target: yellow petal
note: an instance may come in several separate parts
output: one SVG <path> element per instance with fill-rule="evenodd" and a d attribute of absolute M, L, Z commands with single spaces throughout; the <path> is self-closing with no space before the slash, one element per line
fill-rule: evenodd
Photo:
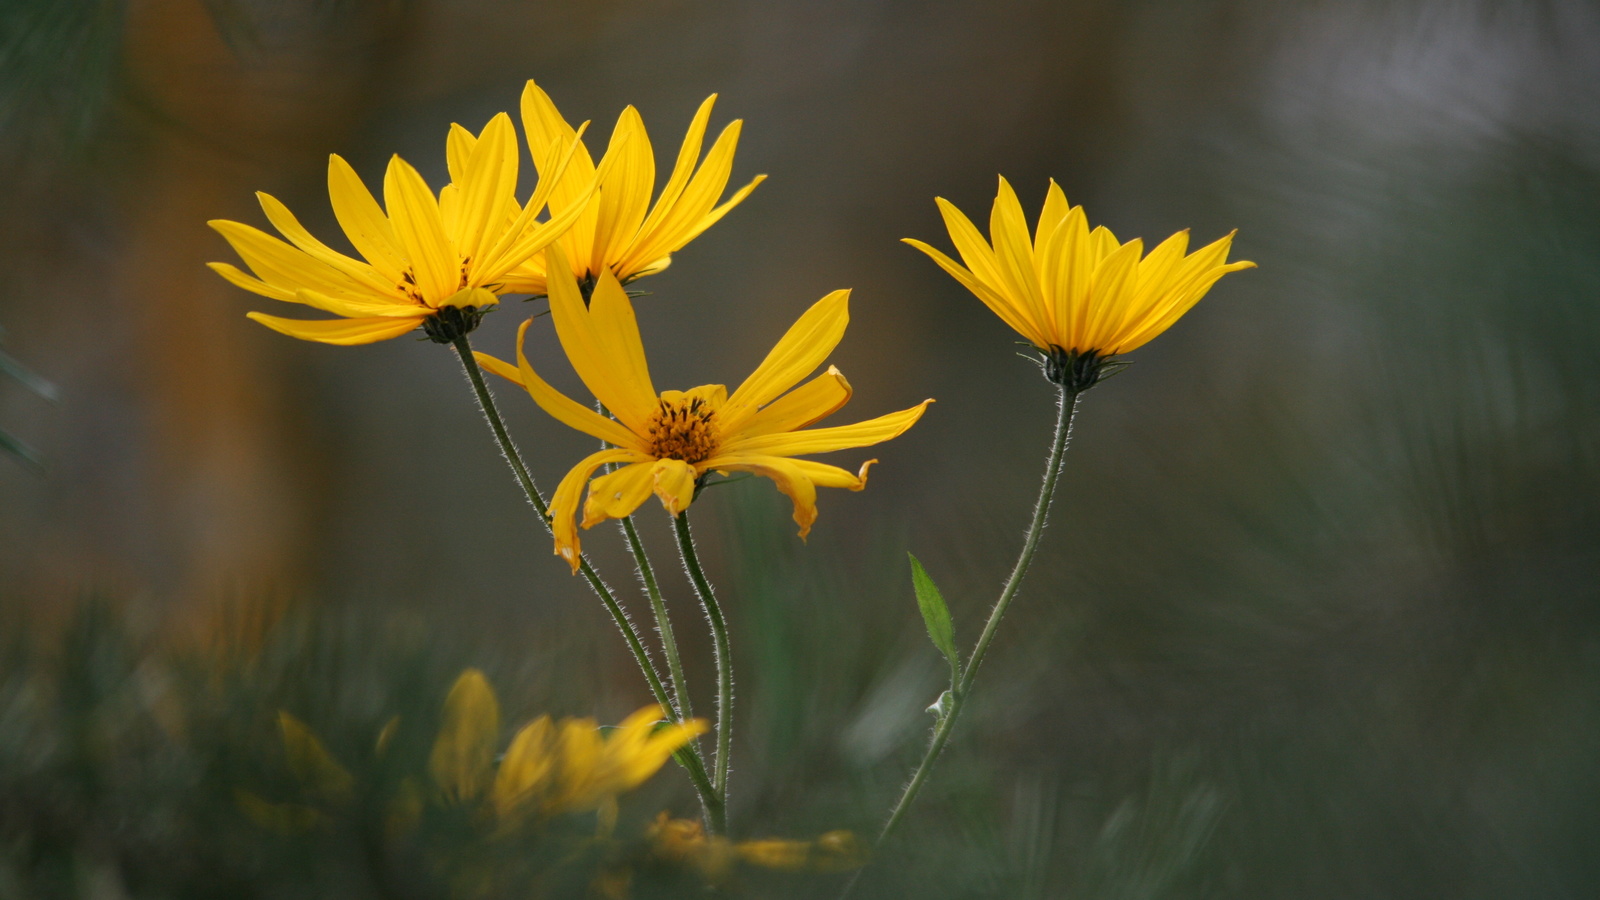
<path fill-rule="evenodd" d="M 607 152 L 617 154 L 617 160 L 608 170 L 602 183 L 598 200 L 592 259 L 596 267 L 607 266 L 620 256 L 637 233 L 644 218 L 655 182 L 653 150 L 639 113 L 631 104 L 620 115 L 611 141 L 618 148 Z"/>
<path fill-rule="evenodd" d="M 555 771 L 556 759 L 551 745 L 554 731 L 550 716 L 542 716 L 518 731 L 507 750 L 498 770 L 492 790 L 491 799 L 498 815 L 505 819 L 526 806 L 551 779 Z"/>
<path fill-rule="evenodd" d="M 514 199 L 518 175 L 518 151 L 514 127 L 508 114 L 499 113 L 485 126 L 466 163 L 462 179 L 458 182 L 461 191 L 458 231 L 454 236 L 456 253 L 463 259 L 474 260 L 496 240 L 508 217 Z"/>
<path fill-rule="evenodd" d="M 697 110 L 686 133 L 673 169 L 648 216 L 639 229 L 638 236 L 641 240 L 648 240 L 650 235 L 655 233 L 659 224 L 671 210 L 683 192 L 698 162 L 704 136 L 717 95 L 713 93 L 705 99 Z"/>
<path fill-rule="evenodd" d="M 996 263 L 1002 279 L 1003 293 L 1018 303 L 1042 334 L 1049 334 L 1049 318 L 1040 293 L 1033 247 L 1020 201 L 1006 179 L 1000 177 L 998 192 L 992 207 L 990 232 Z"/>
<path fill-rule="evenodd" d="M 739 136 L 742 130 L 742 120 L 733 120 L 720 134 L 707 154 L 706 158 L 683 191 L 656 221 L 649 232 L 642 231 L 624 256 L 629 263 L 635 265 L 667 255 L 679 249 L 708 227 L 710 223 L 703 223 L 724 191 L 730 175 Z"/>
<path fill-rule="evenodd" d="M 621 447 L 640 448 L 641 441 L 618 422 L 599 414 L 595 410 L 565 396 L 551 386 L 535 373 L 528 361 L 524 349 L 525 334 L 532 323 L 531 318 L 519 326 L 517 345 L 517 368 L 484 354 L 476 352 L 477 359 L 488 369 L 521 385 L 540 408 L 562 423 L 595 437 Z"/>
<path fill-rule="evenodd" d="M 1137 288 L 1137 266 L 1142 250 L 1142 241 L 1134 239 L 1108 256 L 1097 266 L 1089 288 L 1090 306 L 1086 328 L 1081 337 L 1081 346 L 1067 349 L 1105 352 L 1112 348 L 1117 327 L 1124 321 L 1128 304 Z"/>
<path fill-rule="evenodd" d="M 978 298 L 1008 326 L 1035 345 L 1042 349 L 1048 347 L 1050 341 L 1014 303 L 942 252 L 917 239 L 905 238 L 902 242 L 922 251 Z"/>
<path fill-rule="evenodd" d="M 299 339 L 343 346 L 367 344 L 400 336 L 419 327 L 426 317 L 422 316 L 412 319 L 380 317 L 326 320 L 299 320 L 276 317 L 257 312 L 249 312 L 247 317 L 276 331 Z"/>
<path fill-rule="evenodd" d="M 540 276 L 539 283 L 526 293 L 544 294 L 542 259 L 533 258 L 547 246 L 564 235 L 584 212 L 597 183 L 593 176 L 579 187 L 579 201 L 556 213 L 548 222 L 540 223 L 536 217 L 547 204 L 554 185 L 563 183 L 567 169 L 581 145 L 578 137 L 563 147 L 552 144 L 542 168 L 539 183 L 527 204 L 519 210 L 513 220 L 472 266 L 471 283 L 478 285 L 500 282 L 513 268 L 534 265 Z M 506 292 L 525 292 L 506 287 Z"/>
<path fill-rule="evenodd" d="M 590 485 L 581 526 L 586 529 L 607 519 L 619 519 L 631 515 L 651 494 L 655 487 L 654 461 L 634 463 L 593 480 Z"/>
<path fill-rule="evenodd" d="M 459 290 L 460 270 L 459 260 L 446 234 L 436 198 L 416 170 L 397 155 L 391 158 L 385 177 L 385 203 L 395 231 L 410 263 L 420 291 L 427 302 L 436 305 Z"/>
<path fill-rule="evenodd" d="M 695 482 L 699 474 L 694 466 L 677 459 L 658 459 L 652 469 L 654 480 L 654 491 L 670 514 L 675 516 L 687 509 L 693 499 L 695 490 Z"/>
<path fill-rule="evenodd" d="M 303 289 L 295 293 L 297 301 L 308 306 L 348 318 L 377 317 L 391 318 L 396 317 L 415 319 L 418 315 L 429 312 L 426 308 L 410 303 L 391 302 L 386 304 L 348 300 L 323 294 L 313 290 Z"/>
<path fill-rule="evenodd" d="M 257 198 L 269 220 L 290 242 L 313 258 L 330 266 L 379 295 L 398 293 L 393 282 L 380 274 L 370 265 L 353 259 L 328 247 L 308 232 L 286 206 L 270 195 L 263 192 L 257 192 Z"/>
<path fill-rule="evenodd" d="M 295 291 L 273 286 L 245 273 L 232 264 L 211 261 L 207 266 L 233 284 L 257 294 L 285 302 L 301 302 Z"/>
<path fill-rule="evenodd" d="M 483 673 L 476 669 L 467 669 L 458 678 L 445 700 L 441 727 L 429 757 L 429 771 L 448 803 L 460 803 L 475 798 L 487 787 L 500 727 L 500 712 L 498 702 Z"/>
<path fill-rule="evenodd" d="M 782 493 L 789 497 L 793 505 L 793 518 L 799 527 L 799 537 L 805 539 L 817 517 L 815 484 L 795 461 L 775 455 L 757 453 L 729 452 L 708 463 L 708 467 L 739 471 L 748 471 L 771 479 Z"/>
<path fill-rule="evenodd" d="M 307 288 L 344 299 L 385 304 L 393 302 L 400 297 L 396 291 L 378 292 L 301 250 L 248 225 L 226 220 L 214 220 L 207 223 L 222 235 L 258 277 L 273 287 L 289 291 Z"/>
<path fill-rule="evenodd" d="M 757 436 L 728 442 L 721 451 L 726 454 L 753 454 L 779 456 L 798 456 L 872 445 L 897 437 L 914 424 L 933 400 L 929 399 L 913 407 L 856 424 Z M 715 467 L 708 461 L 707 468 Z"/>
<path fill-rule="evenodd" d="M 387 279 L 397 285 L 405 268 L 404 252 L 388 218 L 352 167 L 339 155 L 330 155 L 328 177 L 330 201 L 338 222 L 355 249 Z"/>
<path fill-rule="evenodd" d="M 478 138 L 461 125 L 452 122 L 447 139 L 447 161 L 448 173 L 452 182 L 461 182 L 466 176 L 467 164 Z"/>
<path fill-rule="evenodd" d="M 737 432 L 758 408 L 774 400 L 820 366 L 842 338 L 848 322 L 848 290 L 839 290 L 829 294 L 812 305 L 788 330 L 753 373 L 737 388 L 720 414 L 719 427 L 726 433 Z"/>
<path fill-rule="evenodd" d="M 777 399 L 749 417 L 736 434 L 728 435 L 728 438 L 739 438 L 788 431 L 806 427 L 830 415 L 847 403 L 852 394 L 852 388 L 837 367 L 831 366 L 826 372 Z"/>
<path fill-rule="evenodd" d="M 631 303 L 611 272 L 602 272 L 587 309 L 559 245 L 553 245 L 546 250 L 550 307 L 557 334 L 572 366 L 591 392 L 634 434 L 645 434 L 657 405 L 657 395 L 652 385 Z"/>
<path fill-rule="evenodd" d="M 354 784 L 354 777 L 335 760 L 308 726 L 287 712 L 279 711 L 279 724 L 286 757 L 289 768 L 309 792 L 323 799 L 339 801 L 348 798 Z"/>
<path fill-rule="evenodd" d="M 641 461 L 640 454 L 624 448 L 612 448 L 599 451 L 584 458 L 565 475 L 552 496 L 549 507 L 555 542 L 555 553 L 568 561 L 574 574 L 578 571 L 581 560 L 581 543 L 578 536 L 576 518 L 582 489 L 597 468 L 607 463 L 629 463 Z"/>

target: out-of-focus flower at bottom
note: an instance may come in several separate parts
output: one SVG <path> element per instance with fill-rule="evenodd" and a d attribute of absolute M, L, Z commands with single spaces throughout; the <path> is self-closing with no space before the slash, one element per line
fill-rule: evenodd
<path fill-rule="evenodd" d="M 735 842 L 721 836 L 708 836 L 698 821 L 672 818 L 663 811 L 646 833 L 651 856 L 658 861 L 694 869 L 710 882 L 717 883 L 728 878 L 739 864 L 777 871 L 831 873 L 847 871 L 861 866 L 867 859 L 867 847 L 854 833 L 846 830 L 829 831 L 813 840 L 772 838 Z"/>
<path fill-rule="evenodd" d="M 427 776 L 406 775 L 388 798 L 390 824 L 403 831 L 425 815 L 426 798 L 437 809 L 467 810 L 469 818 L 504 829 L 561 815 L 598 811 L 605 826 L 615 821 L 617 797 L 640 786 L 659 771 L 671 755 L 707 729 L 703 720 L 666 724 L 659 706 L 644 707 L 613 728 L 603 730 L 594 719 L 563 719 L 558 722 L 545 715 L 519 730 L 497 763 L 501 726 L 500 705 L 483 672 L 469 668 L 457 678 L 445 701 L 440 727 L 427 758 Z M 295 799 L 277 804 L 248 791 L 236 792 L 241 808 L 252 820 L 278 831 L 305 831 L 326 824 L 351 805 L 359 792 L 355 777 L 332 755 L 308 726 L 286 712 L 278 714 L 285 760 L 298 788 Z M 374 741 L 374 756 L 384 757 L 398 721 L 389 722 Z M 432 792 L 419 787 L 431 780 Z"/>

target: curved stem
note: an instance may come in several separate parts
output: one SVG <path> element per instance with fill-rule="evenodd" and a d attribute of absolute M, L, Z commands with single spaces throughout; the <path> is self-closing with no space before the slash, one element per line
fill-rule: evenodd
<path fill-rule="evenodd" d="M 939 720 L 923 758 L 878 837 L 879 844 L 887 839 L 901 821 L 926 780 L 935 761 L 944 747 L 969 694 L 977 672 L 994 637 L 1000 621 L 1018 591 L 1038 547 L 1069 440 L 1073 418 L 1080 394 L 1063 388 L 1058 401 L 1058 419 L 1043 483 L 1021 553 L 990 615 L 959 680 L 954 684 L 948 709 Z"/>
<path fill-rule="evenodd" d="M 718 685 L 717 697 L 716 748 L 713 764 L 713 786 L 725 807 L 727 799 L 733 687 L 730 649 L 726 623 L 711 586 L 705 576 L 697 556 L 686 512 L 674 516 L 674 526 L 683 562 L 703 606 L 713 634 Z"/>
<path fill-rule="evenodd" d="M 482 413 L 490 426 L 503 455 L 547 531 L 551 528 L 548 505 L 536 486 L 519 452 L 510 437 L 487 385 L 472 354 L 471 346 L 466 336 L 462 335 L 452 342 L 474 391 Z M 585 557 L 580 555 L 580 571 L 592 589 L 600 598 L 623 635 L 657 702 L 675 723 L 682 720 L 662 682 L 651 658 L 628 614 Z M 674 756 L 688 773 L 700 797 L 708 819 L 717 831 L 723 816 L 720 797 L 707 777 L 703 760 L 695 747 Z"/>

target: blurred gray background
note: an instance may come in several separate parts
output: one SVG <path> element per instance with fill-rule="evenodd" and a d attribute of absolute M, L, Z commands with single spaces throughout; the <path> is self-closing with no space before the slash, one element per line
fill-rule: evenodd
<path fill-rule="evenodd" d="M 1085 400 L 1045 548 L 987 664 L 976 701 L 914 818 L 903 861 L 868 877 L 880 896 L 1590 897 L 1600 893 L 1600 419 L 1600 6 L 1576 0 L 1061 2 L 323 2 L 4 0 L 0 80 L 0 318 L 9 352 L 60 386 L 59 404 L 0 383 L 0 425 L 42 451 L 42 474 L 0 459 L 0 603 L 57 611 L 88 590 L 113 593 L 164 624 L 260 595 L 404 614 L 480 647 L 527 686 L 581 710 L 628 711 L 646 697 L 600 607 L 554 557 L 497 456 L 451 353 L 407 338 L 355 349 L 299 343 L 247 322 L 245 310 L 280 311 L 203 268 L 232 254 L 204 221 L 223 216 L 267 227 L 251 192 L 273 192 L 320 236 L 336 236 L 323 182 L 327 153 L 340 152 L 375 186 L 393 151 L 441 184 L 448 124 L 479 127 L 535 78 L 598 148 L 624 104 L 641 109 L 663 171 L 699 101 L 719 92 L 712 126 L 746 120 L 732 183 L 771 176 L 742 206 L 684 250 L 636 303 L 658 388 L 739 382 L 799 312 L 832 288 L 852 287 L 852 325 L 834 359 L 857 389 L 843 422 L 938 398 L 921 424 L 894 443 L 830 460 L 883 459 L 865 493 L 824 492 L 810 545 L 802 545 L 772 484 L 755 479 L 707 493 L 694 513 L 734 626 L 742 695 L 734 805 L 754 832 L 872 828 L 919 751 L 940 674 L 912 602 L 903 553 L 915 551 L 951 598 L 960 642 L 968 647 L 1021 539 L 1049 437 L 1052 394 L 1000 321 L 899 237 L 947 245 L 934 195 L 985 221 L 998 173 L 1013 181 L 1032 217 L 1050 178 L 1120 236 L 1157 240 L 1184 227 L 1206 242 L 1237 227 L 1236 258 L 1255 260 Z M 591 444 L 501 388 L 515 434 L 546 490 Z M 543 306 L 510 301 L 473 336 L 478 348 L 509 357 L 517 323 Z M 605 525 L 585 542 L 617 587 L 632 590 L 618 535 Z M 563 389 L 579 390 L 542 319 L 529 352 Z M 648 505 L 639 520 L 663 570 L 673 571 L 666 518 Z M 686 583 L 667 577 L 682 634 L 700 630 Z M 711 687 L 709 646 L 689 637 L 691 679 Z"/>

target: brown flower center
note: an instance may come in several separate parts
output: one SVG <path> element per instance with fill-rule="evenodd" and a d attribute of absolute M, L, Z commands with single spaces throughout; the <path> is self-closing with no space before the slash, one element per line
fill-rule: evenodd
<path fill-rule="evenodd" d="M 652 456 L 658 459 L 677 459 L 694 465 L 710 458 L 716 450 L 716 432 L 713 422 L 715 410 L 700 397 L 684 397 L 676 400 L 658 399 L 658 409 L 648 425 Z"/>

